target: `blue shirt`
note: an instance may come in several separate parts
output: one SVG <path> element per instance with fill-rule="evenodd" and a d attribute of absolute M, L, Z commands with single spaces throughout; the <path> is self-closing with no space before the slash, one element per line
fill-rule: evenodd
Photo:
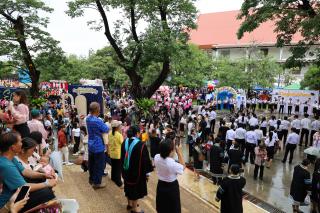
<path fill-rule="evenodd" d="M 109 129 L 107 125 L 101 120 L 98 117 L 90 115 L 86 118 L 86 122 L 88 133 L 88 146 L 89 152 L 95 153 L 104 152 L 105 150 L 105 145 L 103 141 L 102 134 L 104 133 L 108 133 Z"/>
<path fill-rule="evenodd" d="M 24 179 L 21 174 L 23 172 L 24 168 L 14 157 L 13 160 L 10 160 L 5 157 L 0 157 L 0 176 L 3 182 L 3 190 L 1 194 L 0 195 L 0 206 L 1 208 L 7 203 L 18 188 L 26 184 L 25 180 Z"/>

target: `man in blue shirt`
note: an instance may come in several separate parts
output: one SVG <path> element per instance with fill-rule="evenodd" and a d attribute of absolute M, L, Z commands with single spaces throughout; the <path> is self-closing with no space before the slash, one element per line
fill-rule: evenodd
<path fill-rule="evenodd" d="M 89 161 L 89 183 L 92 184 L 93 188 L 103 188 L 107 185 L 104 183 L 102 183 L 102 177 L 104 173 L 105 165 L 105 153 L 107 144 L 105 143 L 103 138 L 106 136 L 109 130 L 108 126 L 100 119 L 98 117 L 100 113 L 100 105 L 96 102 L 91 103 L 89 108 L 90 114 L 86 119 L 86 123 L 88 132 L 88 139 Z"/>

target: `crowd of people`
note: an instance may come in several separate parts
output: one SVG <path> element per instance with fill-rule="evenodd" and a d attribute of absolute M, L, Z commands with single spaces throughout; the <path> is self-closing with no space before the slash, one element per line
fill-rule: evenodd
<path fill-rule="evenodd" d="M 254 164 L 253 179 L 263 181 L 265 167 L 270 169 L 275 154 L 282 151 L 284 164 L 289 157 L 289 164 L 293 163 L 297 146 L 312 147 L 320 150 L 320 123 L 317 109 L 311 119 L 306 109 L 302 119 L 296 114 L 292 115 L 288 104 L 288 115 L 283 116 L 282 98 L 279 103 L 279 112 L 273 105 L 270 116 L 257 116 L 256 112 L 260 104 L 254 105 L 254 101 L 241 103 L 240 108 L 234 108 L 231 113 L 217 115 L 217 102 L 211 101 L 195 106 L 191 102 L 198 97 L 190 91 L 175 91 L 168 104 L 164 101 L 165 95 L 156 94 L 156 106 L 152 108 L 146 118 L 139 110 L 132 99 L 126 96 L 105 93 L 105 99 L 109 112 L 103 115 L 100 114 L 102 106 L 95 102 L 90 103 L 88 115 L 79 115 L 76 108 L 61 100 L 49 101 L 41 109 L 30 109 L 25 93 L 18 90 L 13 94 L 13 102 L 8 101 L 3 105 L 0 118 L 4 124 L 0 140 L 1 161 L 0 174 L 3 185 L 3 191 L 0 195 L 0 207 L 9 208 L 14 212 L 14 208 L 26 210 L 34 208 L 39 204 L 54 200 L 55 196 L 52 189 L 57 183 L 57 176 L 49 161 L 52 148 L 51 143 L 57 139 L 57 146 L 66 167 L 79 163 L 84 172 L 88 172 L 88 182 L 95 189 L 107 187 L 103 177 L 107 175 L 106 164 L 111 165 L 111 179 L 118 187 L 122 188 L 128 201 L 127 210 L 133 212 L 142 212 L 139 202 L 147 193 L 147 182 L 151 172 L 155 170 L 158 177 L 156 208 L 158 212 L 181 212 L 179 185 L 176 175 L 181 175 L 186 167 L 192 168 L 194 172 L 194 181 L 198 181 L 202 172 L 209 172 L 214 183 L 220 186 L 215 199 L 221 202 L 221 212 L 242 212 L 242 191 L 247 181 L 242 173 L 245 166 Z M 304 203 L 307 191 L 311 191 L 312 209 L 319 212 L 320 195 L 319 191 L 320 179 L 319 159 L 311 155 L 295 168 L 290 193 L 293 199 L 293 211 L 299 212 L 299 205 Z M 30 195 L 18 204 L 12 203 L 12 198 L 20 187 L 26 185 L 31 186 Z M 189 148 L 189 158 L 182 155 L 184 143 Z M 307 167 L 311 164 L 315 164 L 312 180 Z M 76 159 L 72 164 L 69 151 Z M 296 106 L 292 103 L 292 110 L 297 113 Z M 261 103 L 262 110 L 265 104 Z M 10 173 L 10 178 L 6 174 Z"/>

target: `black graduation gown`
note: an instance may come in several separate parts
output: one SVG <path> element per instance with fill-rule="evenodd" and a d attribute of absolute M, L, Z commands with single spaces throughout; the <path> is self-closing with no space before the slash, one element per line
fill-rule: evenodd
<path fill-rule="evenodd" d="M 121 151 L 122 176 L 124 180 L 124 188 L 125 196 L 130 200 L 137 200 L 142 198 L 147 195 L 147 181 L 146 174 L 153 171 L 153 169 L 148 150 L 145 144 L 140 141 L 135 146 L 132 151 L 131 158 L 129 164 L 129 169 L 124 171 L 123 167 L 125 155 L 125 142 L 122 144 Z M 129 147 L 133 140 L 131 138 L 129 141 Z"/>
<path fill-rule="evenodd" d="M 219 146 L 215 145 L 214 144 L 210 150 L 210 172 L 211 172 L 215 174 L 223 174 L 222 164 L 223 162 L 223 149 Z"/>
<path fill-rule="evenodd" d="M 217 196 L 221 201 L 221 205 L 220 212 L 223 213 L 243 213 L 243 209 L 242 202 L 243 193 L 242 189 L 243 189 L 246 183 L 246 182 L 245 178 L 238 176 L 232 177 L 234 176 L 230 176 L 223 179 L 219 188 L 217 192 Z"/>
<path fill-rule="evenodd" d="M 294 169 L 293 176 L 290 189 L 290 195 L 292 196 L 293 200 L 299 202 L 303 203 L 304 202 L 307 195 L 307 190 L 310 190 L 310 184 L 305 183 L 305 180 L 310 180 L 310 173 L 299 165 L 296 165 Z"/>

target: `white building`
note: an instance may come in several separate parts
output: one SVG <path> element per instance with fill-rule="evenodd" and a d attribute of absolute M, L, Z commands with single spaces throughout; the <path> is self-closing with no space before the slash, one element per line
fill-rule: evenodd
<path fill-rule="evenodd" d="M 242 39 L 237 39 L 237 32 L 241 24 L 241 20 L 236 19 L 239 11 L 229 11 L 227 12 L 221 12 L 205 14 L 201 14 L 198 18 L 198 28 L 190 32 L 190 43 L 196 44 L 200 48 L 212 54 L 213 59 L 221 56 L 230 58 L 232 60 L 248 57 L 257 53 L 266 55 L 273 58 L 280 63 L 284 63 L 291 54 L 290 52 L 290 48 L 298 43 L 303 38 L 297 34 L 293 37 L 291 46 L 285 46 L 280 48 L 276 47 L 277 35 L 274 31 L 275 28 L 273 22 L 269 21 L 260 25 L 257 29 L 250 33 L 245 33 Z M 307 66 L 295 68 L 292 72 L 297 82 L 300 82 L 308 69 L 308 64 Z M 314 59 L 309 55 L 304 61 L 310 61 Z"/>

